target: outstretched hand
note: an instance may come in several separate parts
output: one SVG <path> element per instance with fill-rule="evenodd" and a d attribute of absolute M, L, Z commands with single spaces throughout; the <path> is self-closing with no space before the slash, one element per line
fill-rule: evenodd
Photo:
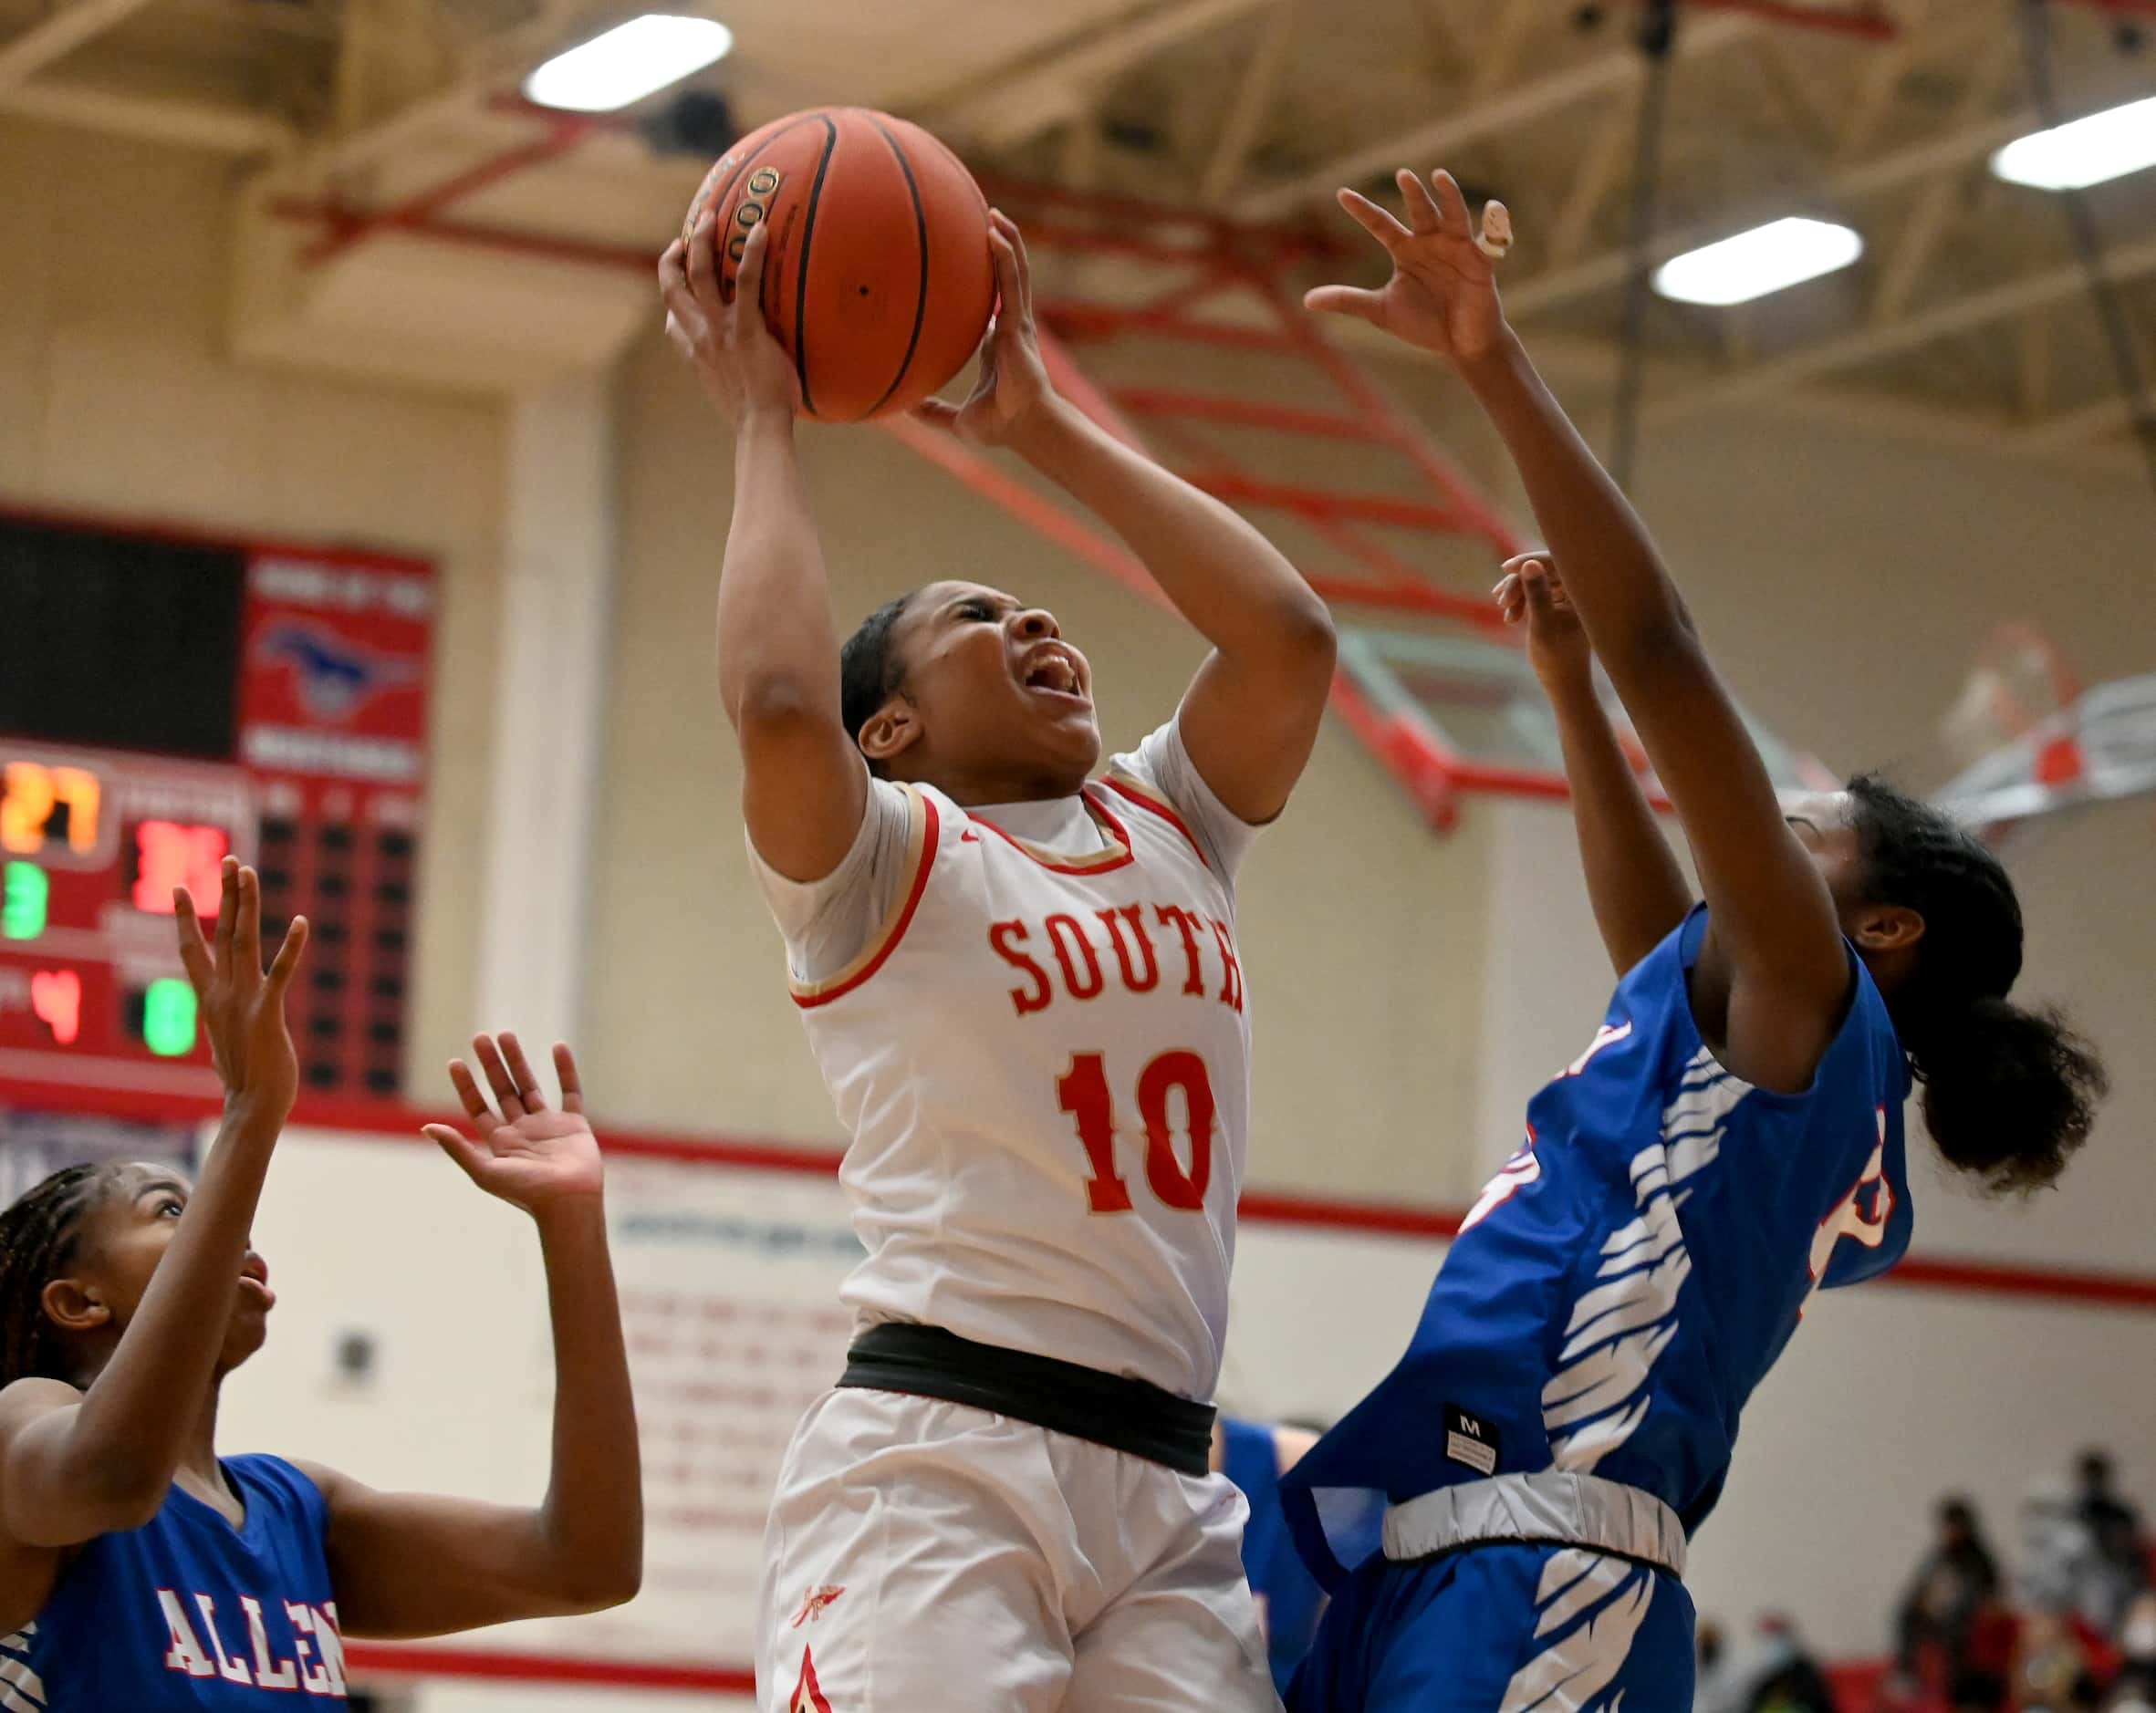
<path fill-rule="evenodd" d="M 495 1101 L 492 1107 L 464 1061 L 453 1059 L 448 1067 L 452 1083 L 479 1137 L 475 1141 L 450 1125 L 430 1124 L 422 1128 L 483 1190 L 536 1215 L 547 1207 L 600 1193 L 604 1176 L 599 1145 L 584 1116 L 579 1078 L 568 1044 L 556 1043 L 552 1055 L 561 1091 L 561 1109 L 551 1109 L 515 1034 L 505 1031 L 497 1039 L 483 1033 L 474 1038 L 474 1049 Z"/>
<path fill-rule="evenodd" d="M 1525 623 L 1528 660 L 1546 689 L 1560 689 L 1592 679 L 1592 651 L 1589 640 L 1559 576 L 1553 559 L 1546 552 L 1517 555 L 1504 563 L 1501 578 L 1491 593 L 1507 627 Z"/>
<path fill-rule="evenodd" d="M 1057 397 L 1039 349 L 1033 311 L 1029 262 L 1017 224 L 1000 210 L 991 210 L 989 241 L 1000 301 L 980 348 L 977 378 L 972 393 L 961 405 L 932 398 L 915 409 L 917 416 L 978 445 L 1007 445 L 1041 416 Z"/>
<path fill-rule="evenodd" d="M 221 865 L 222 896 L 213 938 L 205 934 L 191 894 L 182 887 L 173 888 L 173 902 L 180 953 L 211 1047 L 213 1064 L 226 1089 L 227 1099 L 279 1126 L 289 1113 L 298 1088 L 297 1057 L 286 1019 L 286 999 L 309 935 L 305 917 L 294 918 L 266 975 L 262 965 L 260 884 L 256 872 L 228 855 Z"/>
<path fill-rule="evenodd" d="M 1313 312 L 1355 316 L 1408 342 L 1458 362 L 1472 362 L 1494 348 L 1505 328 L 1495 281 L 1495 265 L 1512 243 L 1509 213 L 1498 201 L 1486 203 L 1479 233 L 1456 181 L 1441 169 L 1426 182 L 1404 168 L 1395 175 L 1404 200 L 1407 224 L 1350 188 L 1338 192 L 1339 204 L 1386 249 L 1394 271 L 1386 285 L 1375 291 L 1341 286 L 1318 286 L 1305 295 L 1305 306 Z"/>

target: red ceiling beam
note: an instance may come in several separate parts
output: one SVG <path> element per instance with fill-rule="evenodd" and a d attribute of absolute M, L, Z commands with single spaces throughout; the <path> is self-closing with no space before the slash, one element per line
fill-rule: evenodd
<path fill-rule="evenodd" d="M 655 273 L 658 253 L 646 247 L 616 245 L 423 216 L 383 213 L 367 219 L 368 236 L 388 232 L 432 242 L 535 259 Z M 286 198 L 270 202 L 268 212 L 277 219 L 300 223 L 318 223 L 332 227 L 356 219 L 350 211 L 330 202 Z"/>
<path fill-rule="evenodd" d="M 337 204 L 328 204 L 327 233 L 301 254 L 302 265 L 317 265 L 384 231 L 418 231 L 453 204 L 477 194 L 525 171 L 552 161 L 577 147 L 595 128 L 587 119 L 557 113 L 549 116 L 546 132 L 528 143 L 493 157 L 404 201 L 376 209 L 350 210 Z"/>
<path fill-rule="evenodd" d="M 1120 407 L 1135 415 L 1172 417 L 1367 442 L 1389 443 L 1390 435 L 1360 416 L 1274 404 L 1259 400 L 1191 390 L 1138 386 L 1109 387 L 1109 394 Z"/>
<path fill-rule="evenodd" d="M 1036 300 L 1036 317 L 1068 339 L 1106 338 L 1130 335 L 1144 335 L 1232 348 L 1293 355 L 1300 353 L 1300 344 L 1284 333 L 1259 327 L 1199 320 L 1178 313 L 1064 300 Z"/>
<path fill-rule="evenodd" d="M 1447 534 L 1463 533 L 1460 514 L 1449 505 L 1403 499 L 1382 493 L 1345 492 L 1264 480 L 1229 470 L 1182 472 L 1186 482 L 1214 497 L 1276 510 L 1313 519 L 1355 519 L 1408 528 L 1422 528 Z"/>
<path fill-rule="evenodd" d="M 1901 27 L 1879 5 L 1861 0 L 1855 5 L 1828 7 L 1805 5 L 1796 0 L 1681 0 L 1681 10 L 1714 10 L 1753 16 L 1773 23 L 1817 30 L 1870 41 L 1893 41 L 1902 35 Z"/>

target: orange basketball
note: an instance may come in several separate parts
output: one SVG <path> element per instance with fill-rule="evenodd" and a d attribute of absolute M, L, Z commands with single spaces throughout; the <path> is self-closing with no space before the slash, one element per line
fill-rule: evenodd
<path fill-rule="evenodd" d="M 712 170 L 690 207 L 684 234 L 710 209 L 717 213 L 722 291 L 729 301 L 747 233 L 759 222 L 770 224 L 762 295 L 766 321 L 796 365 L 806 414 L 826 421 L 852 421 L 909 410 L 939 389 L 962 369 L 984 337 L 995 293 L 984 197 L 963 164 L 933 136 L 906 121 L 860 108 L 814 109 L 773 121 L 741 140 Z"/>

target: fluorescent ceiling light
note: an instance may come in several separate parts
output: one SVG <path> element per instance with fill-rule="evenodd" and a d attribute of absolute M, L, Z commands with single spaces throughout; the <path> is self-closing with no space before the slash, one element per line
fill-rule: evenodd
<path fill-rule="evenodd" d="M 1838 224 L 1798 217 L 1786 217 L 1675 256 L 1660 266 L 1651 277 L 1655 289 L 1665 297 L 1693 304 L 1728 306 L 1756 298 L 1849 265 L 1862 254 L 1863 241 L 1854 230 Z"/>
<path fill-rule="evenodd" d="M 544 63 L 526 78 L 522 91 L 529 101 L 550 108 L 586 112 L 609 111 L 623 108 L 721 59 L 730 50 L 734 36 L 725 26 L 711 19 L 654 14 L 637 17 Z"/>
<path fill-rule="evenodd" d="M 2076 190 L 2156 165 L 2156 97 L 2150 97 L 2017 139 L 1998 150 L 1991 158 L 1991 170 L 2001 180 L 2036 188 L 2055 191 Z"/>

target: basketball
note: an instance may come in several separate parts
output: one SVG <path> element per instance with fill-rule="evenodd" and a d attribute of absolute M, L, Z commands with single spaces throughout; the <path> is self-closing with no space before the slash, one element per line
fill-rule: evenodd
<path fill-rule="evenodd" d="M 995 293 L 984 197 L 964 165 L 936 138 L 910 122 L 860 108 L 814 109 L 772 121 L 741 140 L 712 169 L 688 211 L 685 235 L 708 209 L 718 215 L 722 292 L 729 299 L 747 234 L 760 222 L 771 225 L 762 291 L 766 320 L 797 368 L 805 415 L 828 422 L 854 421 L 907 410 L 934 393 L 962 369 L 984 334 Z"/>

